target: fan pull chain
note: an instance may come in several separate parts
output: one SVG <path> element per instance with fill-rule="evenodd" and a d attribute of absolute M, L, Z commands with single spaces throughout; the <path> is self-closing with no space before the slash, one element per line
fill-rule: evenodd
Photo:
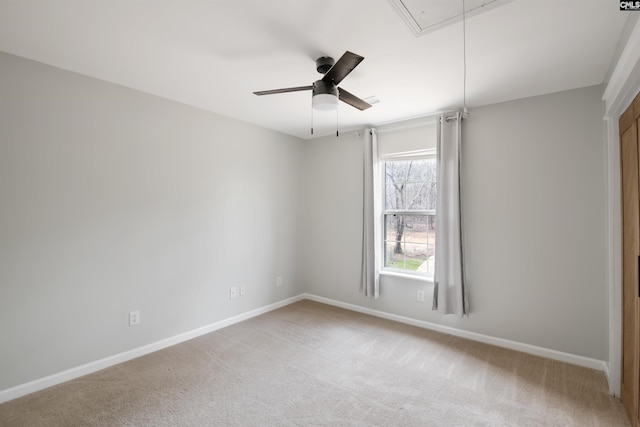
<path fill-rule="evenodd" d="M 336 137 L 339 137 L 339 105 L 336 105 Z"/>

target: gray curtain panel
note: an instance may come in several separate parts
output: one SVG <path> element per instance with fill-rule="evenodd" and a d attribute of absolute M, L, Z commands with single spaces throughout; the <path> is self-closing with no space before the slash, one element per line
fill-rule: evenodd
<path fill-rule="evenodd" d="M 377 196 L 380 183 L 378 167 L 377 140 L 375 129 L 366 129 L 364 133 L 363 140 L 364 163 L 363 168 L 364 172 L 363 183 L 364 187 L 363 196 L 363 225 L 362 258 L 360 292 L 369 297 L 378 298 L 379 294 L 379 264 L 377 260 L 376 247 L 378 243 L 379 223 Z"/>
<path fill-rule="evenodd" d="M 468 315 L 469 309 L 464 277 L 464 268 L 460 180 L 461 150 L 461 126 L 462 118 L 459 112 L 452 115 L 441 115 L 440 122 L 437 156 L 438 162 L 436 224 L 436 254 L 434 280 L 434 288 L 433 309 L 443 314 L 454 314 L 461 317 Z"/>

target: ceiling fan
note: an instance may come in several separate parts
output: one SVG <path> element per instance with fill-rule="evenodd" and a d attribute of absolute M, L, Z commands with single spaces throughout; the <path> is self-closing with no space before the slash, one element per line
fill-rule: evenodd
<path fill-rule="evenodd" d="M 336 63 L 333 58 L 324 56 L 316 59 L 316 68 L 318 72 L 325 75 L 319 80 L 315 81 L 312 85 L 253 92 L 257 96 L 300 91 L 312 90 L 312 104 L 314 109 L 325 111 L 335 110 L 337 108 L 338 100 L 342 101 L 360 110 L 364 110 L 371 107 L 370 104 L 341 88 L 337 86 L 364 58 L 347 50 Z"/>

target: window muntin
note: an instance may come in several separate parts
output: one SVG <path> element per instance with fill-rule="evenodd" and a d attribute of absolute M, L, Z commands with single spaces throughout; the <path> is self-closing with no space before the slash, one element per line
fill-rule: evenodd
<path fill-rule="evenodd" d="M 435 154 L 408 159 L 385 159 L 382 163 L 384 178 L 383 189 L 384 193 L 383 220 L 383 245 L 384 251 L 383 270 L 433 277 L 435 261 L 435 250 L 436 176 L 436 161 Z"/>

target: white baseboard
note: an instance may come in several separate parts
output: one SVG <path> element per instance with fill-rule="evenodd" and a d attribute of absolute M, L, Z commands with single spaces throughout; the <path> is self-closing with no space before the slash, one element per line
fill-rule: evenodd
<path fill-rule="evenodd" d="M 620 398 L 620 394 L 619 390 L 616 390 L 612 383 L 613 378 L 610 375 L 611 370 L 610 372 L 611 367 L 609 363 L 605 361 L 603 361 L 603 363 L 604 367 L 603 372 L 606 378 L 607 382 L 609 386 L 609 392 L 611 396 Z"/>
<path fill-rule="evenodd" d="M 468 339 L 564 362 L 603 371 L 608 379 L 608 365 L 603 361 L 584 357 L 545 348 L 466 331 L 363 307 L 310 294 L 304 293 L 218 322 L 137 348 L 42 378 L 4 390 L 0 391 L 0 404 L 31 393 L 119 364 L 229 326 L 305 299 L 322 303 L 382 318 L 444 333 Z"/>
<path fill-rule="evenodd" d="M 608 376 L 607 365 L 605 361 L 585 357 L 527 344 L 458 329 L 398 315 L 393 314 L 339 301 L 317 296 L 310 294 L 303 294 L 304 299 L 310 300 L 374 316 L 444 333 L 455 336 L 514 350 L 534 355 L 602 371 Z"/>
<path fill-rule="evenodd" d="M 206 326 L 171 337 L 140 347 L 95 361 L 17 386 L 0 391 L 0 404 L 28 394 L 90 374 L 98 371 L 151 353 L 200 336 L 277 309 L 304 299 L 301 294 L 251 311 L 222 320 Z"/>

